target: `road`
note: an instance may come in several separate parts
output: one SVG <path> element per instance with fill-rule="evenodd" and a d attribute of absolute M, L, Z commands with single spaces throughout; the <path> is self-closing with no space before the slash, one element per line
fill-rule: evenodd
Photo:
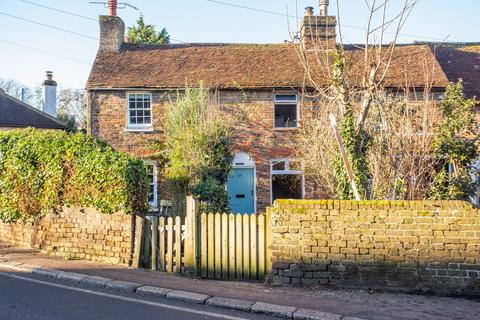
<path fill-rule="evenodd" d="M 170 319 L 225 319 L 229 320 L 258 319 L 275 319 L 270 317 L 203 306 L 182 303 L 164 299 L 153 299 L 143 298 L 133 294 L 122 294 L 111 291 L 76 286 L 66 282 L 53 281 L 42 277 L 8 273 L 0 271 L 0 319 L 4 320 L 17 319 L 22 320 L 33 319 L 37 320 L 104 319 L 127 320 Z"/>

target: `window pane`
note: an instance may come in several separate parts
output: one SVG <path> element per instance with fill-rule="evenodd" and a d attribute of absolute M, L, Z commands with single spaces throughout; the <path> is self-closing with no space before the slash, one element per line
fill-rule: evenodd
<path fill-rule="evenodd" d="M 284 127 L 296 127 L 297 125 L 297 110 L 296 112 L 297 106 L 295 105 L 275 105 L 275 127 L 279 128 Z"/>
<path fill-rule="evenodd" d="M 275 201 L 277 199 L 302 199 L 302 176 L 294 174 L 277 174 L 272 176 L 272 201 Z"/>
<path fill-rule="evenodd" d="M 272 164 L 272 170 L 275 171 L 282 171 L 286 170 L 285 162 L 283 159 L 282 161 L 274 162 Z"/>
<path fill-rule="evenodd" d="M 148 195 L 148 202 L 153 203 L 154 201 L 154 186 L 152 185 L 151 184 L 150 189 Z"/>
<path fill-rule="evenodd" d="M 284 102 L 296 102 L 297 100 L 297 96 L 294 94 L 286 94 L 282 95 L 275 95 L 275 101 Z"/>
<path fill-rule="evenodd" d="M 145 164 L 146 170 L 148 175 L 152 175 L 153 173 L 153 165 L 151 165 L 147 164 L 146 166 Z"/>
<path fill-rule="evenodd" d="M 147 124 L 151 124 L 151 117 L 145 117 L 144 119 L 144 123 Z"/>
<path fill-rule="evenodd" d="M 134 117 L 130 117 L 130 123 L 132 124 L 136 124 L 137 123 L 136 119 L 138 118 Z"/>
<path fill-rule="evenodd" d="M 149 117 L 150 115 L 150 110 L 145 110 L 143 114 L 145 115 L 143 116 Z"/>
<path fill-rule="evenodd" d="M 139 124 L 143 124 L 144 122 L 144 118 L 142 117 L 138 117 L 137 120 L 138 125 Z"/>

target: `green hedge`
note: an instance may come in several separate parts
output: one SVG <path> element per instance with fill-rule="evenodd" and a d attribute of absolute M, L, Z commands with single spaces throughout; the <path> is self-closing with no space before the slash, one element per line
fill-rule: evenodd
<path fill-rule="evenodd" d="M 0 220 L 7 222 L 27 222 L 53 211 L 64 205 L 75 205 L 96 208 L 103 213 L 107 214 L 120 211 L 130 214 L 143 212 L 146 207 L 148 187 L 146 171 L 142 161 L 120 152 L 114 150 L 105 143 L 94 138 L 79 133 L 71 134 L 61 131 L 26 129 L 0 132 Z"/>

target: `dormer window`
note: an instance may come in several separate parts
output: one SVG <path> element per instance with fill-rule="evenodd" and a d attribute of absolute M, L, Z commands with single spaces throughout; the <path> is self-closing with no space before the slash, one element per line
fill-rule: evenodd
<path fill-rule="evenodd" d="M 296 94 L 276 94 L 274 100 L 274 128 L 294 128 L 298 127 L 298 102 Z"/>
<path fill-rule="evenodd" d="M 149 93 L 127 93 L 127 129 L 140 130 L 147 130 L 152 129 L 152 95 Z"/>

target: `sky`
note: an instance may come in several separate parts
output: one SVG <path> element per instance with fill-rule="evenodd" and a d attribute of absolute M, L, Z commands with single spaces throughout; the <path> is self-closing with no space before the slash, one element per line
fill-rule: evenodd
<path fill-rule="evenodd" d="M 90 4 L 88 0 L 0 0 L 0 78 L 14 79 L 32 87 L 39 86 L 47 70 L 53 71 L 55 80 L 63 87 L 80 88 L 84 87 L 98 47 L 98 16 L 107 12 L 102 4 Z M 129 8 L 118 10 L 118 14 L 125 22 L 127 27 L 133 25 L 141 13 L 146 22 L 157 26 L 157 31 L 166 26 L 172 39 L 189 42 L 280 43 L 290 38 L 290 32 L 297 30 L 298 16 L 303 16 L 305 6 L 313 6 L 318 13 L 318 0 L 128 0 L 137 10 Z M 480 0 L 419 0 L 408 19 L 397 42 L 410 43 L 416 40 L 433 41 L 480 42 Z M 363 0 L 338 0 L 344 43 L 363 43 L 368 11 Z M 391 0 L 387 11 L 391 18 L 397 14 L 402 0 Z M 336 0 L 330 0 L 330 13 L 337 15 Z M 35 3 L 82 16 L 78 17 L 39 6 Z M 32 23 L 21 19 L 31 20 L 63 30 L 58 30 Z M 386 41 L 392 40 L 393 35 L 387 34 Z M 251 7 L 259 11 L 250 10 L 240 7 Z M 226 5 L 219 2 L 232 4 Z"/>

